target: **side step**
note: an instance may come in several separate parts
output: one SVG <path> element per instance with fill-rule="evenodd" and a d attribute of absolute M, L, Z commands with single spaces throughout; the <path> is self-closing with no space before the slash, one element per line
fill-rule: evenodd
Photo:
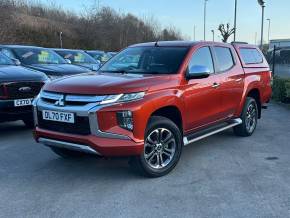
<path fill-rule="evenodd" d="M 213 135 L 231 128 L 238 125 L 242 124 L 242 120 L 239 118 L 237 118 L 225 123 L 222 123 L 214 126 L 197 132 L 190 135 L 186 136 L 183 138 L 184 146 L 186 146 L 192 143 L 208 137 Z"/>

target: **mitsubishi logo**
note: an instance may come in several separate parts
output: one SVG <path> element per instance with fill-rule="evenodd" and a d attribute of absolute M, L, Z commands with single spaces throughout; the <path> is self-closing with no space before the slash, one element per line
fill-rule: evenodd
<path fill-rule="evenodd" d="M 60 99 L 55 102 L 55 106 L 64 107 L 65 105 L 65 96 L 63 95 L 59 98 Z"/>

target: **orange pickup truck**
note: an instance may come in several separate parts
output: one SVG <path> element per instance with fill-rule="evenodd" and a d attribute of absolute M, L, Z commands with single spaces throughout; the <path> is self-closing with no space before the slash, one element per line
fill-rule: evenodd
<path fill-rule="evenodd" d="M 210 42 L 165 41 L 137 44 L 126 48 L 101 67 L 98 72 L 86 75 L 74 76 L 59 79 L 45 85 L 38 97 L 34 102 L 34 114 L 36 127 L 34 133 L 36 141 L 50 147 L 54 152 L 63 157 L 79 156 L 86 152 L 108 157 L 115 156 L 130 156 L 129 163 L 147 176 L 154 177 L 162 176 L 170 172 L 177 164 L 181 155 L 183 147 L 203 138 L 233 127 L 235 135 L 244 136 L 251 136 L 255 131 L 262 108 L 266 108 L 271 96 L 271 73 L 267 62 L 262 53 L 257 47 L 243 43 L 235 43 L 229 44 Z"/>

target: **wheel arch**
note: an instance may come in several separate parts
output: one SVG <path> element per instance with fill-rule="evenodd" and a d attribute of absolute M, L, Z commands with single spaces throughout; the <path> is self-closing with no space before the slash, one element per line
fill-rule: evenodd
<path fill-rule="evenodd" d="M 257 104 L 258 108 L 258 118 L 261 118 L 261 111 L 262 107 L 261 100 L 261 93 L 259 89 L 258 88 L 254 88 L 250 90 L 249 90 L 246 96 L 246 97 L 250 97 L 254 98 Z"/>
<path fill-rule="evenodd" d="M 181 111 L 177 106 L 173 105 L 168 105 L 157 109 L 151 113 L 150 117 L 155 116 L 160 116 L 165 117 L 175 123 L 180 130 L 181 130 L 181 134 L 183 134 L 183 121 L 181 113 Z"/>

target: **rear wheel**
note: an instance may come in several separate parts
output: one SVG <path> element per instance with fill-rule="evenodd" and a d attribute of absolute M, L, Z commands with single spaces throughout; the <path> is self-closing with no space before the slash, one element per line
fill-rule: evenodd
<path fill-rule="evenodd" d="M 150 177 L 159 177 L 167 174 L 175 167 L 178 162 L 181 155 L 182 147 L 182 139 L 181 132 L 177 126 L 170 120 L 164 117 L 154 116 L 150 119 L 148 126 L 146 130 L 144 144 L 144 149 L 143 153 L 139 156 L 132 158 L 130 162 L 131 166 L 140 171 L 144 175 Z"/>
<path fill-rule="evenodd" d="M 248 97 L 247 97 L 242 113 L 240 118 L 241 118 L 243 122 L 241 125 L 234 127 L 234 131 L 236 135 L 245 137 L 250 136 L 253 134 L 257 126 L 258 118 L 258 107 L 256 102 L 254 98 Z"/>
<path fill-rule="evenodd" d="M 76 158 L 85 156 L 85 154 L 81 152 L 75 151 L 70 150 L 61 148 L 53 147 L 51 147 L 51 150 L 56 154 L 63 158 Z"/>

